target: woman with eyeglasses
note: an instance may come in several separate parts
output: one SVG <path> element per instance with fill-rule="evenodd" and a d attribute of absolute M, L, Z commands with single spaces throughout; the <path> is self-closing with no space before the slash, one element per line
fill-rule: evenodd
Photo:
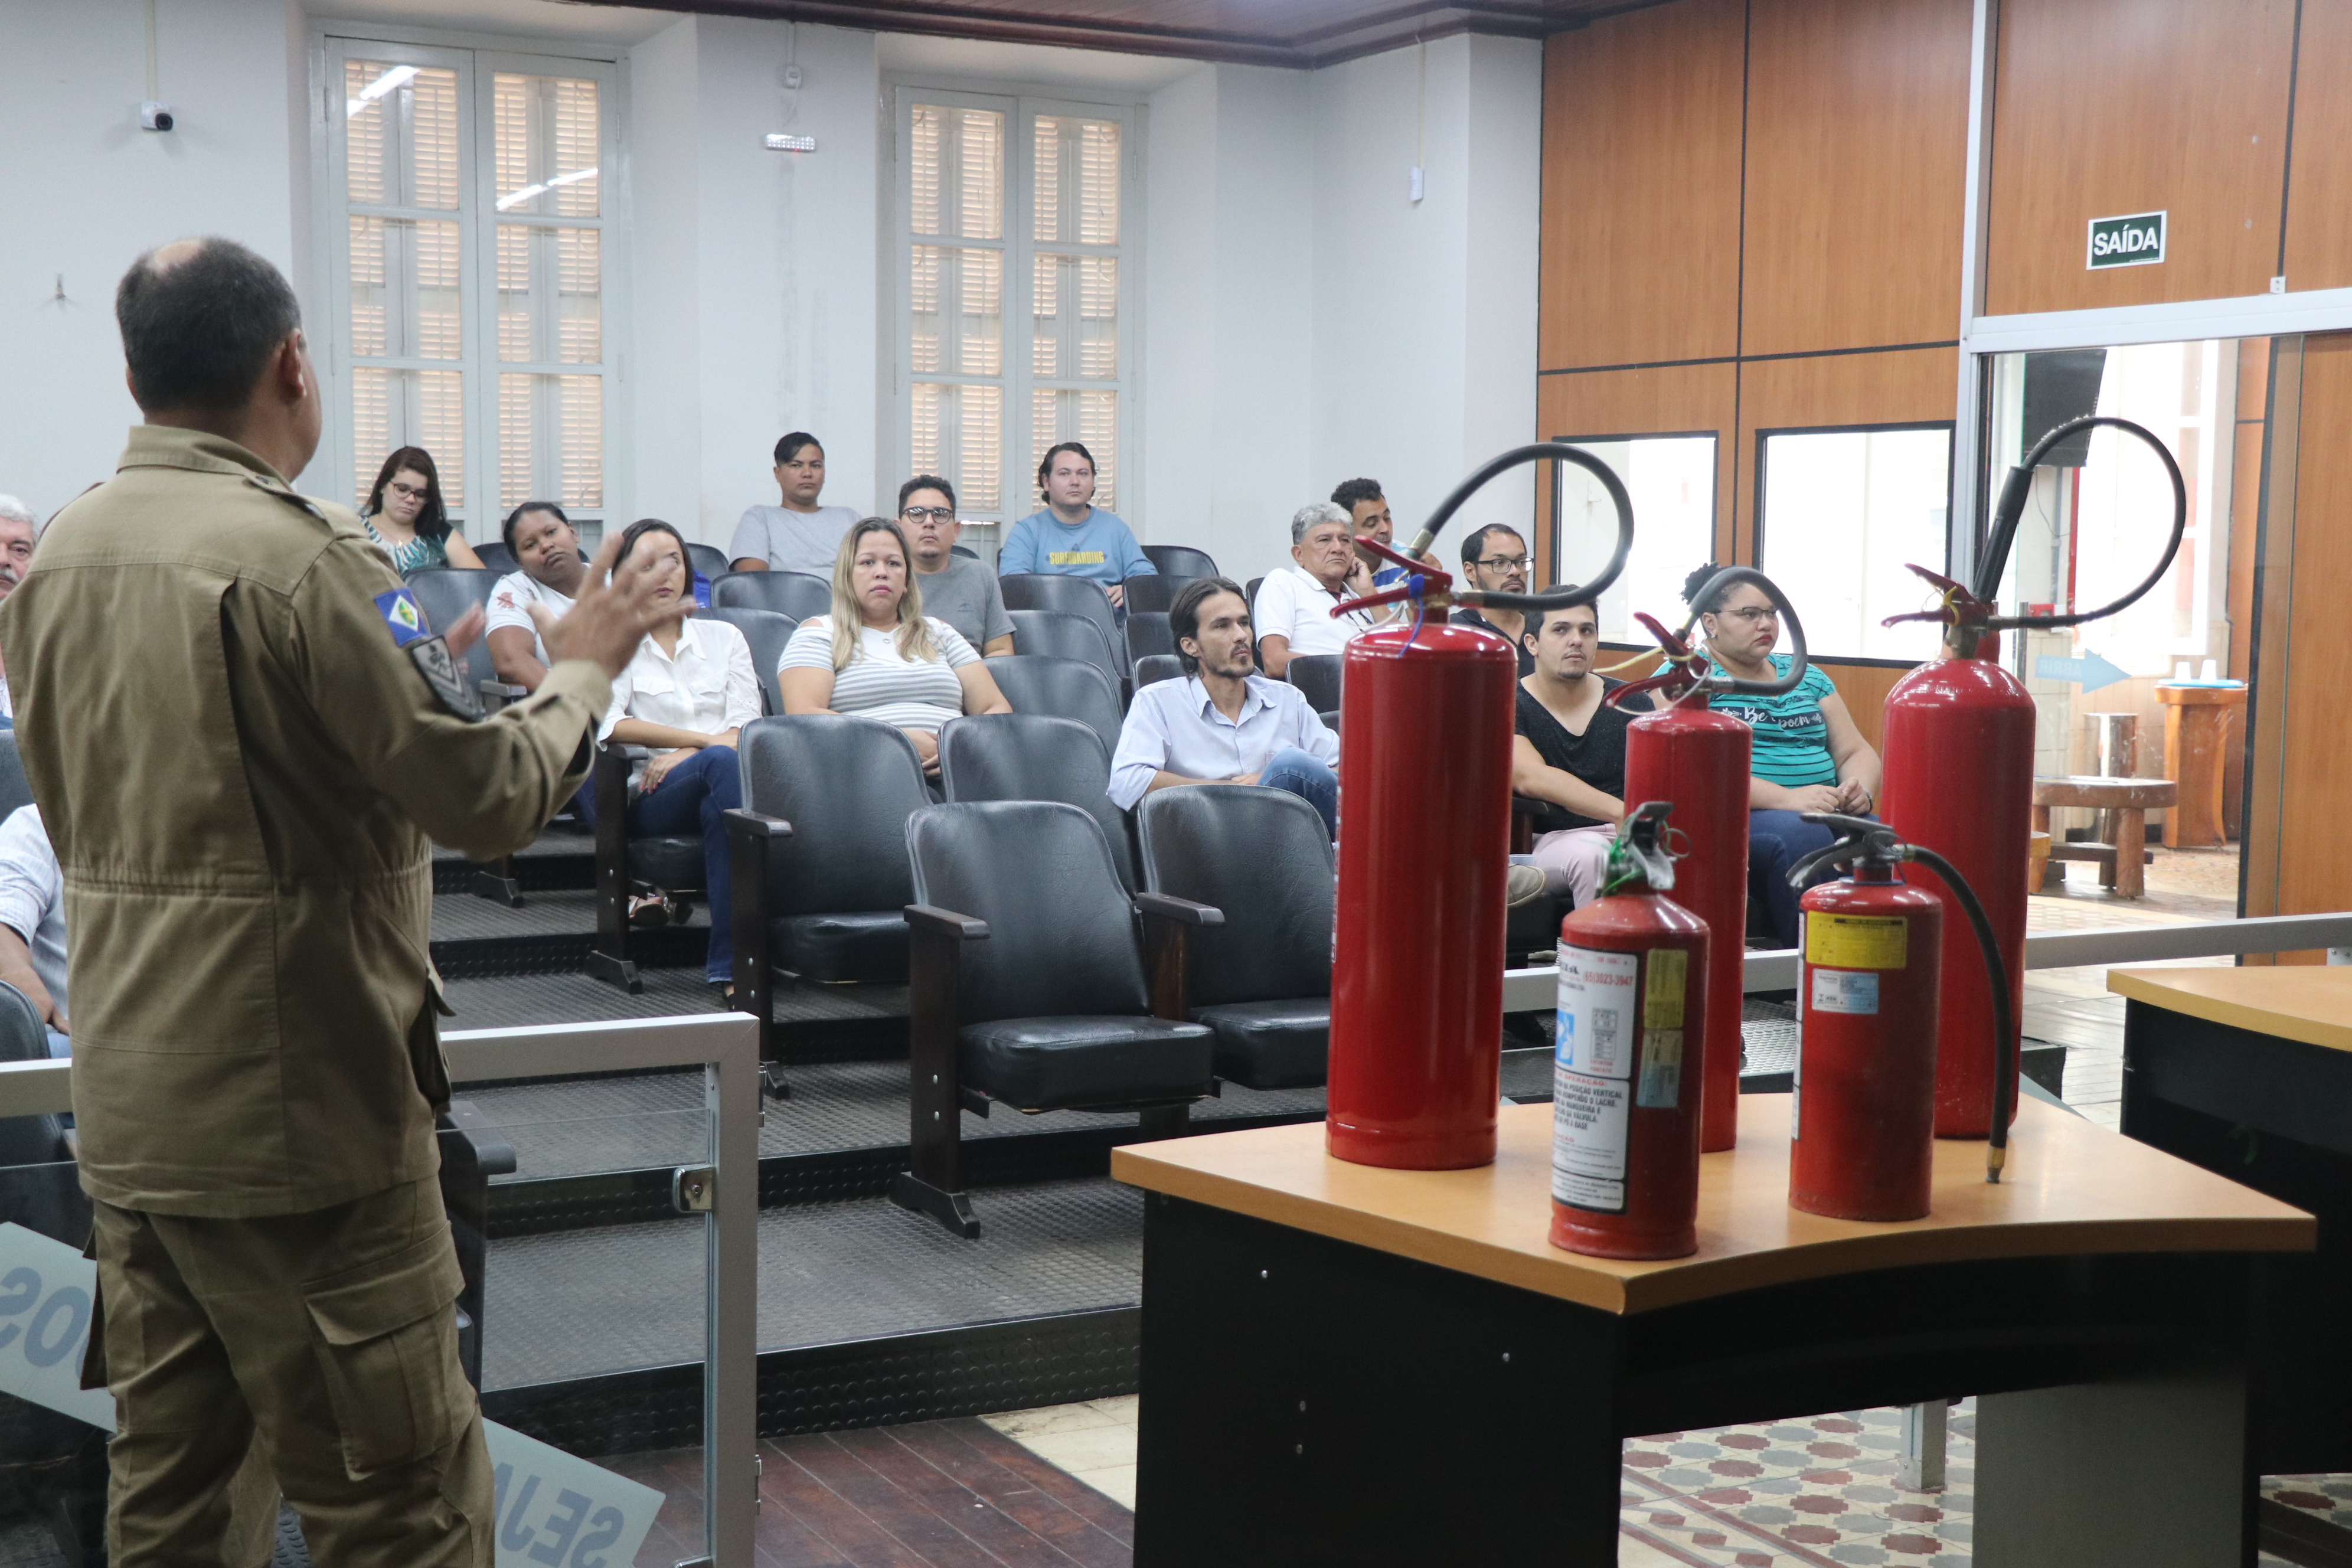
<path fill-rule="evenodd" d="M 1793 947 L 1798 940 L 1798 892 L 1786 883 L 1786 868 L 1837 837 L 1830 828 L 1802 820 L 1803 813 L 1834 812 L 1864 816 L 1874 814 L 1883 771 L 1880 757 L 1863 736 L 1826 674 L 1811 664 L 1796 689 L 1774 698 L 1729 693 L 1713 696 L 1709 706 L 1738 718 L 1751 727 L 1750 830 L 1751 886 L 1767 901 L 1780 944 Z M 1722 568 L 1711 563 L 1690 573 L 1683 587 L 1684 599 L 1697 615 L 1706 653 L 1717 668 L 1747 680 L 1773 681 L 1786 677 L 1790 657 L 1772 652 L 1780 633 L 1777 613 L 1762 591 L 1751 584 L 1735 584 L 1704 604 L 1695 597 Z"/>
<path fill-rule="evenodd" d="M 386 458 L 371 489 L 360 521 L 371 539 L 387 552 L 394 570 L 404 575 L 426 568 L 452 567 L 480 568 L 483 562 L 449 523 L 435 462 L 425 449 L 413 446 L 397 448 Z"/>

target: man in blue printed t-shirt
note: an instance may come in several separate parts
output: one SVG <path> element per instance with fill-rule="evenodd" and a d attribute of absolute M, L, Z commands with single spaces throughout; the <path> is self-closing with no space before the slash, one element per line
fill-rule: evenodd
<path fill-rule="evenodd" d="M 998 555 L 999 575 L 1049 573 L 1089 577 L 1105 586 L 1113 605 L 1123 608 L 1123 582 L 1128 576 L 1158 574 L 1123 520 L 1091 504 L 1096 487 L 1096 465 L 1085 445 L 1072 440 L 1051 447 L 1039 466 L 1038 481 L 1048 506 L 1015 522 Z"/>

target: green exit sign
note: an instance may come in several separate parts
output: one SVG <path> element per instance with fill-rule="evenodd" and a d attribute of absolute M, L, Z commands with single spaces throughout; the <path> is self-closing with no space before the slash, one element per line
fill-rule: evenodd
<path fill-rule="evenodd" d="M 2095 218 L 2089 221 L 2086 266 L 2089 269 L 2160 264 L 2165 258 L 2167 212 Z"/>

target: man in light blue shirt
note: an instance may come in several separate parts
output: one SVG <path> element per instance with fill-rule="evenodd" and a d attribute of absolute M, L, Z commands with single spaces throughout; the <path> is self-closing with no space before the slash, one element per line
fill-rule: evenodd
<path fill-rule="evenodd" d="M 1213 576 L 1188 583 L 1176 595 L 1170 612 L 1171 627 L 1187 679 L 1157 682 L 1137 691 L 1123 725 L 1113 763 L 1108 794 L 1121 809 L 1130 809 L 1151 790 L 1193 784 L 1234 783 L 1289 790 L 1310 802 L 1336 836 L 1339 742 L 1296 688 L 1257 674 L 1251 657 L 1252 626 L 1242 589 L 1230 580 Z"/>
<path fill-rule="evenodd" d="M 999 553 L 998 574 L 1050 574 L 1083 575 L 1104 585 L 1114 607 L 1123 607 L 1123 581 L 1129 576 L 1158 573 L 1121 518 L 1091 505 L 1096 485 L 1096 468 L 1087 447 L 1074 440 L 1051 447 L 1040 465 L 1038 481 L 1049 505 L 1014 523 Z"/>

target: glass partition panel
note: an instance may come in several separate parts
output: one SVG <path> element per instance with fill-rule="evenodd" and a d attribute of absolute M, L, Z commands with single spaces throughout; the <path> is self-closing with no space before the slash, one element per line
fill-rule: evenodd
<path fill-rule="evenodd" d="M 1879 624 L 1887 616 L 1920 608 L 1927 588 L 1906 567 L 1915 563 L 1940 572 L 1944 566 L 1949 492 L 1951 426 L 1939 426 L 1770 432 L 1759 436 L 1759 566 L 1789 596 L 1803 623 L 1811 654 L 1826 658 L 1917 659 L 1933 653 L 1932 638 L 1914 625 L 1889 628 Z"/>
<path fill-rule="evenodd" d="M 1653 644 L 1632 616 L 1639 609 L 1674 626 L 1682 619 L 1681 584 L 1690 570 L 1712 559 L 1716 505 L 1717 437 L 1706 433 L 1593 439 L 1559 437 L 1607 463 L 1627 487 L 1636 519 L 1635 542 L 1625 572 L 1598 604 L 1601 637 L 1606 641 Z M 1616 537 L 1615 510 L 1600 481 L 1584 469 L 1562 463 L 1556 469 L 1554 543 L 1548 583 L 1596 574 L 1608 559 Z"/>

